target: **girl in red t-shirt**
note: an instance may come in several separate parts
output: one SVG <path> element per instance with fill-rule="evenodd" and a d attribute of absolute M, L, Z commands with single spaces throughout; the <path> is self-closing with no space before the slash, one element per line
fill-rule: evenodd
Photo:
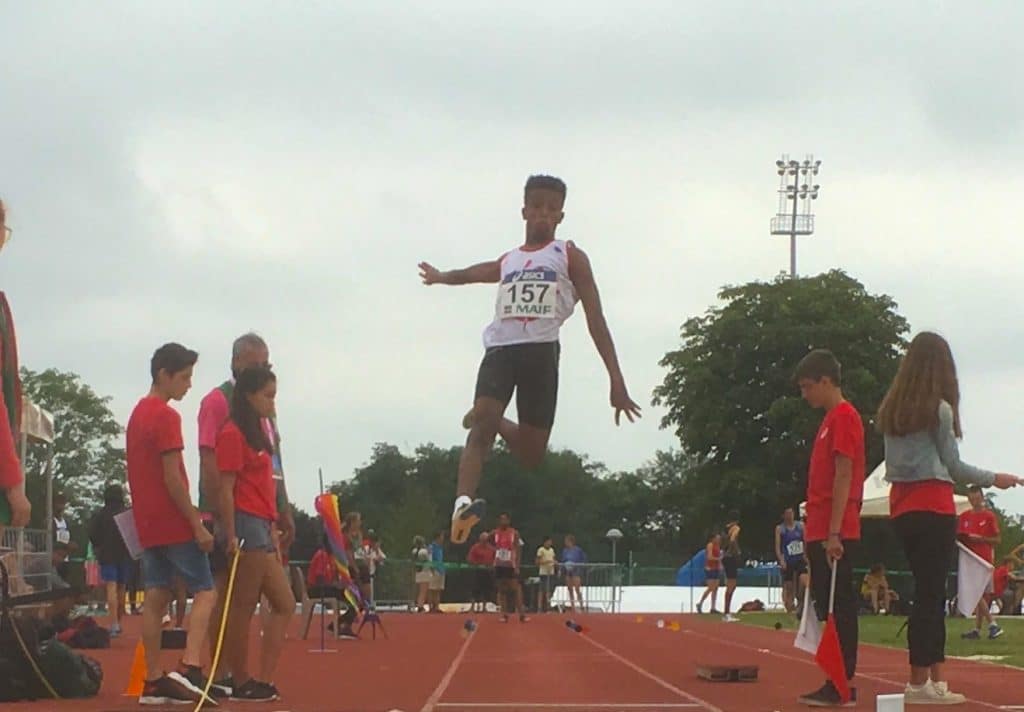
<path fill-rule="evenodd" d="M 718 613 L 715 609 L 718 589 L 720 583 L 722 554 L 721 547 L 721 534 L 713 534 L 709 539 L 705 551 L 705 562 L 704 566 L 705 572 L 706 588 L 697 606 L 697 612 L 702 613 L 702 606 L 707 598 L 711 596 L 711 613 Z"/>
<path fill-rule="evenodd" d="M 960 704 L 966 696 L 950 691 L 944 673 L 946 577 L 955 551 L 956 514 L 953 497 L 954 481 L 974 482 L 1006 489 L 1021 482 L 1014 475 L 991 473 L 960 462 L 956 441 L 962 436 L 959 414 L 960 392 L 952 353 L 947 341 L 935 333 L 923 332 L 915 336 L 880 407 L 876 422 L 885 437 L 886 477 L 892 484 L 890 492 L 890 514 L 894 529 L 901 539 L 914 580 L 914 603 L 908 623 L 910 678 L 904 694 L 906 704 Z"/>
<path fill-rule="evenodd" d="M 277 519 L 276 492 L 271 458 L 274 448 L 261 424 L 261 419 L 273 416 L 277 378 L 267 366 L 245 369 L 238 375 L 232 396 L 231 416 L 219 432 L 216 443 L 217 468 L 221 472 L 219 515 L 226 541 L 225 548 L 229 557 L 240 551 L 225 640 L 225 658 L 233 677 L 232 699 L 252 701 L 272 701 L 280 696 L 271 682 L 283 647 L 286 629 L 294 613 L 295 599 L 281 563 L 272 528 Z M 259 677 L 251 677 L 248 670 L 248 635 L 254 610 L 262 595 L 269 600 L 271 611 L 263 630 Z"/>

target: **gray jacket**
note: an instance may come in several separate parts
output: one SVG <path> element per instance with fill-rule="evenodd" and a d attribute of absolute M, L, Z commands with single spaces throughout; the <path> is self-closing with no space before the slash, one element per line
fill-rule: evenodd
<path fill-rule="evenodd" d="M 912 482 L 932 480 L 988 486 L 993 485 L 995 473 L 967 464 L 960 459 L 958 447 L 953 428 L 953 408 L 943 400 L 938 407 L 939 426 L 933 431 L 920 431 L 904 436 L 885 436 L 885 450 L 886 480 L 890 482 Z"/>

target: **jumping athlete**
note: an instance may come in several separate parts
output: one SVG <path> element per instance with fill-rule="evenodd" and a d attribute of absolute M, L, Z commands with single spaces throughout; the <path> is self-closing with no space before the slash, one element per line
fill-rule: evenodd
<path fill-rule="evenodd" d="M 485 501 L 474 499 L 483 464 L 499 433 L 515 457 L 526 467 L 537 467 L 545 454 L 554 419 L 557 398 L 560 325 L 573 314 L 577 300 L 582 303 L 591 336 L 610 377 L 610 401 L 617 425 L 623 412 L 631 422 L 640 415 L 638 405 L 630 399 L 603 311 L 589 259 L 573 242 L 555 239 L 555 231 L 564 218 L 565 184 L 559 178 L 538 175 L 529 177 L 524 192 L 525 243 L 498 258 L 463 269 L 443 272 L 426 262 L 418 264 L 423 284 L 500 283 L 494 319 L 483 333 L 485 352 L 478 374 L 473 407 L 462 422 L 470 431 L 458 467 L 457 497 L 452 518 L 451 542 L 462 544 L 483 515 Z M 503 418 L 515 390 L 519 424 Z"/>

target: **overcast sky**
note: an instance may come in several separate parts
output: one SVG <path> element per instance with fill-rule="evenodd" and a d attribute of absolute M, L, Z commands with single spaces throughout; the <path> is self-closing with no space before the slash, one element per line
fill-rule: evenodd
<path fill-rule="evenodd" d="M 0 1 L 0 189 L 15 237 L 0 257 L 0 283 L 13 304 L 24 365 L 78 372 L 125 418 L 148 385 L 148 358 L 158 344 L 175 339 L 201 352 L 192 392 L 180 405 L 195 480 L 195 416 L 201 396 L 227 376 L 231 339 L 252 328 L 267 338 L 280 381 L 279 407 L 289 488 L 300 506 L 310 510 L 319 466 L 329 482 L 347 477 L 368 459 L 373 442 L 459 444 L 494 296 L 492 286 L 422 287 L 415 266 L 421 258 L 448 269 L 495 257 L 522 241 L 521 187 L 530 172 L 561 175 L 570 187 L 561 236 L 576 240 L 591 256 L 630 392 L 645 407 L 642 423 L 614 428 L 605 373 L 579 313 L 563 330 L 562 385 L 552 446 L 573 448 L 614 469 L 632 469 L 675 442 L 649 400 L 664 374 L 656 362 L 678 344 L 678 326 L 714 303 L 719 286 L 773 277 L 788 266 L 788 240 L 767 234 L 776 203 L 774 161 L 783 152 L 823 159 L 816 235 L 799 243 L 801 273 L 843 268 L 873 291 L 892 295 L 915 329 L 938 329 L 951 340 L 962 378 L 965 459 L 982 466 L 1023 473 L 1024 365 L 1019 286 L 1024 280 L 1018 205 L 1024 188 L 1024 86 L 1020 81 L 1024 5 L 1012 2 L 964 3 L 681 2 L 613 3 L 280 3 L 242 2 L 60 3 Z M 1002 506 L 1024 513 L 1024 491 L 997 497 Z"/>

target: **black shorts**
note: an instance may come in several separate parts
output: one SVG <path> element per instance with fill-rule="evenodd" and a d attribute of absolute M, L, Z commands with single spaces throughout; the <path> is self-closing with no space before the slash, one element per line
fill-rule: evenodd
<path fill-rule="evenodd" d="M 479 601 L 485 601 L 491 598 L 494 586 L 494 571 L 491 569 L 478 569 L 476 572 L 474 590 L 474 600 Z"/>
<path fill-rule="evenodd" d="M 719 581 L 721 574 L 719 570 L 706 569 L 704 570 L 705 576 L 705 582 Z"/>
<path fill-rule="evenodd" d="M 806 563 L 803 559 L 791 563 L 787 562 L 786 570 L 782 572 L 784 582 L 798 582 L 800 575 L 807 573 L 807 568 Z"/>
<path fill-rule="evenodd" d="M 737 579 L 740 560 L 738 556 L 725 556 L 722 560 L 722 565 L 725 572 L 725 576 L 726 580 L 735 580 Z"/>
<path fill-rule="evenodd" d="M 495 399 L 507 406 L 515 390 L 518 419 L 520 423 L 548 431 L 553 427 L 557 399 L 560 346 L 558 342 L 518 344 L 488 348 L 480 364 L 475 391 L 475 399 L 483 397 Z"/>
<path fill-rule="evenodd" d="M 494 571 L 495 579 L 499 581 L 518 580 L 518 576 L 515 570 L 510 567 L 495 567 Z"/>
<path fill-rule="evenodd" d="M 357 562 L 357 570 L 358 576 L 357 581 L 359 584 L 368 585 L 371 583 L 371 575 L 369 565 L 361 562 Z"/>

